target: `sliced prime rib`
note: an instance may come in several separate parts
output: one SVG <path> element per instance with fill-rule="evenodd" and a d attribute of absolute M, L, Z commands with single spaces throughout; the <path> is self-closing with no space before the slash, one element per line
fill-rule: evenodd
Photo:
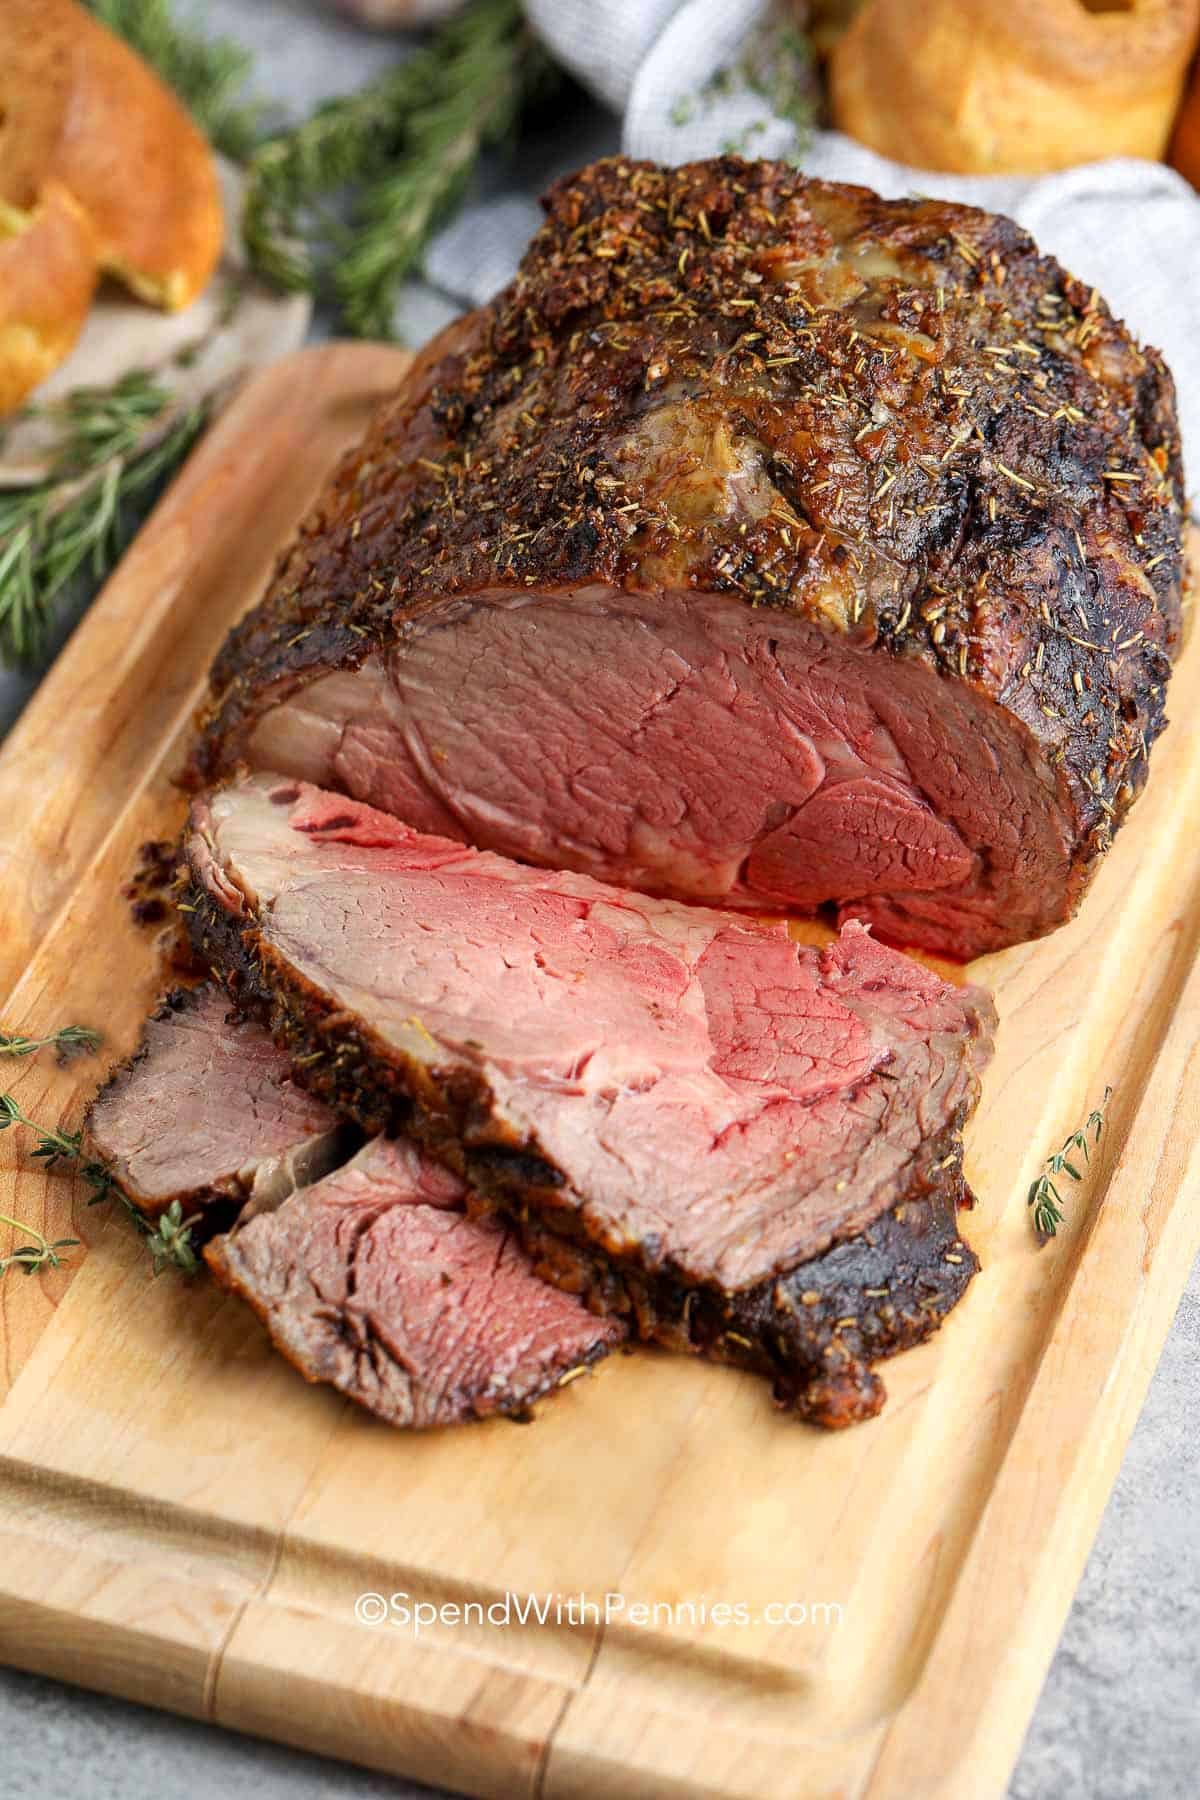
<path fill-rule="evenodd" d="M 463 1184 L 408 1140 L 377 1137 L 351 1161 L 270 1211 L 261 1212 L 210 1243 L 205 1256 L 218 1281 L 250 1302 L 280 1350 L 309 1380 L 327 1382 L 396 1426 L 424 1426 L 521 1411 L 626 1340 L 631 1329 L 671 1350 L 725 1361 L 768 1378 L 779 1406 L 814 1424 L 837 1429 L 876 1415 L 887 1396 L 873 1364 L 926 1340 L 961 1298 L 979 1263 L 958 1232 L 956 1212 L 964 1197 L 960 1170 L 942 1172 L 862 1233 L 771 1283 L 723 1298 L 615 1280 L 604 1266 L 551 1234 L 516 1230 L 504 1216 L 463 1210 Z"/>
<path fill-rule="evenodd" d="M 219 1281 L 246 1299 L 263 1320 L 275 1345 L 310 1380 L 329 1384 L 393 1425 L 417 1428 L 522 1411 L 622 1343 L 628 1333 L 618 1318 L 593 1315 L 578 1298 L 538 1278 L 515 1232 L 498 1219 L 466 1216 L 464 1184 L 408 1141 L 375 1138 L 346 1164 L 271 1212 L 259 1214 L 208 1246 L 207 1259 Z"/>
<path fill-rule="evenodd" d="M 194 879 L 188 921 L 197 945 L 244 1007 L 259 1010 L 307 1084 L 370 1131 L 406 1129 L 518 1222 L 541 1271 L 660 1341 L 708 1350 L 775 1376 L 780 1397 L 828 1421 L 853 1407 L 821 1386 L 811 1351 L 817 1341 L 825 1373 L 844 1356 L 861 1410 L 875 1410 L 866 1362 L 923 1334 L 958 1296 L 975 1266 L 953 1227 L 962 1189 L 961 1134 L 990 1045 L 991 1003 L 878 944 L 856 923 L 824 951 L 794 942 L 786 928 L 618 890 L 570 873 L 554 875 L 411 830 L 389 815 L 299 783 L 249 776 L 195 805 L 186 848 Z M 914 1324 L 899 1311 L 852 1342 L 836 1342 L 828 1316 L 810 1320 L 801 1299 L 811 1284 L 785 1278 L 909 1202 L 924 1208 L 920 1226 L 950 1259 L 932 1290 L 933 1319 Z M 922 1294 L 930 1270 L 915 1253 L 914 1295 Z M 858 1314 L 838 1313 L 838 1330 L 858 1329 Z"/>
<path fill-rule="evenodd" d="M 250 1302 L 284 1355 L 311 1381 L 327 1383 L 393 1424 L 424 1428 L 497 1413 L 519 1414 L 571 1374 L 597 1361 L 628 1335 L 622 1321 L 592 1314 L 581 1300 L 538 1279 L 515 1233 L 493 1218 L 467 1216 L 462 1182 L 407 1143 L 361 1142 L 362 1135 L 294 1084 L 287 1059 L 258 1024 L 238 1019 L 220 988 L 174 995 L 147 1024 L 138 1054 L 112 1076 L 89 1111 L 89 1140 L 133 1204 L 153 1218 L 175 1199 L 208 1240 L 204 1255 L 220 1282 Z"/>
<path fill-rule="evenodd" d="M 291 1078 L 288 1066 L 260 1025 L 237 1018 L 224 991 L 212 986 L 172 993 L 147 1023 L 136 1055 L 115 1070 L 89 1109 L 86 1126 L 90 1145 L 132 1203 L 148 1218 L 156 1218 L 177 1200 L 186 1214 L 202 1217 L 202 1236 L 222 1227 L 245 1209 L 273 1208 L 296 1188 L 321 1177 L 352 1151 L 362 1136 Z"/>
<path fill-rule="evenodd" d="M 195 884 L 188 921 L 198 947 L 244 1005 L 263 1004 L 301 1079 L 368 1128 L 409 1127 L 486 1191 L 537 1205 L 549 1224 L 588 1241 L 608 1258 L 685 1282 L 738 1291 L 789 1268 L 861 1229 L 902 1196 L 914 1162 L 928 1141 L 956 1135 L 978 1096 L 978 1066 L 990 1050 L 991 1003 L 977 989 L 955 987 L 852 924 L 824 951 L 794 941 L 783 923 L 759 922 L 614 888 L 571 873 L 550 873 L 414 831 L 390 815 L 302 784 L 255 775 L 193 804 L 186 849 Z"/>
<path fill-rule="evenodd" d="M 835 909 L 895 940 L 963 958 L 1041 934 L 1069 917 L 1144 780 L 1180 627 L 1183 485 L 1172 382 L 1157 352 L 1140 349 L 1102 302 L 1003 218 L 929 199 L 885 201 L 865 190 L 809 180 L 787 166 L 727 158 L 670 170 L 617 157 L 556 185 L 515 283 L 435 343 L 318 500 L 257 609 L 233 633 L 219 659 L 194 778 L 202 784 L 244 762 L 346 792 L 431 833 L 660 894 L 760 911 Z"/>
<path fill-rule="evenodd" d="M 204 1251 L 216 1278 L 259 1312 L 277 1346 L 310 1380 L 327 1382 L 395 1424 L 444 1424 L 494 1411 L 517 1412 L 625 1339 L 635 1304 L 643 1333 L 671 1348 L 733 1362 L 772 1379 L 778 1402 L 813 1422 L 837 1428 L 876 1413 L 885 1391 L 871 1364 L 924 1340 L 958 1302 L 978 1264 L 957 1231 L 956 1210 L 964 1195 L 958 1166 L 936 1167 L 931 1153 L 907 1197 L 864 1232 L 770 1284 L 724 1299 L 617 1278 L 599 1261 L 526 1220 L 524 1255 L 514 1231 L 470 1206 L 460 1180 L 405 1141 L 372 1139 L 348 1162 L 354 1128 L 324 1137 L 325 1153 L 314 1158 L 311 1125 L 329 1117 L 320 1102 L 296 1094 L 287 1059 L 257 1024 L 240 1021 L 220 991 L 209 988 L 173 997 L 148 1024 L 136 1063 L 115 1073 L 92 1109 L 93 1147 L 107 1152 L 129 1198 L 154 1215 L 168 1203 L 168 1191 L 123 1147 L 162 1134 L 173 1146 L 169 1198 L 225 1226 Z M 238 1134 L 241 1154 L 214 1158 L 211 1123 L 190 1102 L 203 1085 L 225 1134 Z M 291 1142 L 277 1125 L 292 1116 Z M 263 1117 L 274 1120 L 269 1142 L 263 1137 Z"/>

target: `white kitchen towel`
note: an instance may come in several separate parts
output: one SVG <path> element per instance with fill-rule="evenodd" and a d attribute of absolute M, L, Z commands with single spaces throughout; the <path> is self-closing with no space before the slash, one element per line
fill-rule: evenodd
<path fill-rule="evenodd" d="M 779 29 L 774 0 L 525 0 L 530 21 L 552 53 L 604 102 L 622 114 L 621 141 L 624 153 L 674 164 L 735 146 L 752 155 L 795 156 L 807 173 L 869 185 L 887 196 L 936 195 L 1010 214 L 1079 278 L 1094 286 L 1141 339 L 1161 349 L 1176 378 L 1185 448 L 1200 480 L 1200 336 L 1193 323 L 1194 296 L 1200 292 L 1200 200 L 1183 178 L 1162 165 L 1130 159 L 1101 162 L 1038 178 L 952 176 L 893 164 L 836 132 L 817 132 L 801 144 L 791 121 L 771 113 L 769 99 L 745 72 L 760 34 Z M 471 210 L 435 242 L 426 268 L 431 281 L 468 303 L 477 305 L 511 277 L 537 217 L 529 196 L 514 196 Z"/>

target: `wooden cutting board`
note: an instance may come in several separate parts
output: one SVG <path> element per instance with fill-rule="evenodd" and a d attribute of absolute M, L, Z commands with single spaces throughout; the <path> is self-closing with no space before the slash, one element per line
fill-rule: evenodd
<path fill-rule="evenodd" d="M 759 1381 L 666 1355 L 619 1356 L 545 1406 L 531 1428 L 502 1421 L 419 1438 L 390 1431 L 288 1369 L 246 1310 L 204 1280 L 153 1279 L 131 1230 L 0 1137 L 0 1210 L 49 1233 L 86 1239 L 63 1271 L 0 1282 L 0 1657 L 35 1670 L 475 1794 L 620 1797 L 985 1796 L 1001 1794 L 1200 1235 L 1200 731 L 1200 646 L 1179 667 L 1151 781 L 1076 921 L 1044 942 L 984 960 L 973 972 L 996 991 L 1002 1028 L 967 1160 L 980 1205 L 967 1227 L 985 1268 L 939 1338 L 887 1367 L 888 1409 L 872 1424 L 828 1437 L 776 1416 Z M 328 463 L 404 366 L 395 350 L 337 346 L 304 352 L 258 377 L 208 436 L 67 648 L 0 756 L 0 1018 L 7 1030 L 44 1031 L 71 1020 L 103 1027 L 106 1058 L 128 1052 L 159 981 L 154 940 L 118 896 L 143 840 L 173 830 L 181 806 L 169 782 L 208 661 L 227 625 L 251 600 Z M 1043 1158 L 1104 1094 L 1114 1087 L 1106 1136 L 1056 1241 L 1035 1250 L 1024 1195 Z M 74 1125 L 103 1065 L 41 1057 L 0 1071 L 29 1114 Z M 559 1621 L 403 1623 L 411 1602 L 501 1604 L 505 1595 L 562 1597 Z M 355 1619 L 361 1593 L 410 1596 L 380 1625 Z M 625 1597 L 602 1623 L 577 1597 Z"/>

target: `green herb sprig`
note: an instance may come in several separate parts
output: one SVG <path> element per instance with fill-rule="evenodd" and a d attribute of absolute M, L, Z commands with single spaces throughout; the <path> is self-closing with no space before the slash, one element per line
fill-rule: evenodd
<path fill-rule="evenodd" d="M 1026 1202 L 1032 1213 L 1033 1228 L 1041 1244 L 1054 1237 L 1064 1217 L 1062 1197 L 1054 1179 L 1064 1174 L 1077 1183 L 1082 1181 L 1084 1172 L 1077 1164 L 1080 1157 L 1085 1167 L 1090 1164 L 1091 1150 L 1099 1143 L 1105 1122 L 1105 1112 L 1114 1090 L 1107 1085 L 1100 1107 L 1091 1111 L 1083 1125 L 1067 1137 L 1060 1149 L 1047 1158 L 1044 1169 L 1030 1186 Z"/>
<path fill-rule="evenodd" d="M 253 60 L 249 52 L 228 38 L 213 39 L 176 21 L 168 0 L 84 0 L 95 18 L 121 37 L 173 88 L 214 146 L 235 161 L 245 161 L 262 133 L 264 109 L 261 103 L 244 95 Z"/>
<path fill-rule="evenodd" d="M 0 1279 L 11 1269 L 20 1269 L 29 1276 L 47 1268 L 59 1268 L 67 1261 L 59 1252 L 79 1246 L 80 1239 L 64 1238 L 51 1242 L 37 1229 L 8 1214 L 0 1213 L 0 1223 L 12 1227 L 15 1231 L 27 1233 L 32 1242 L 17 1245 L 7 1254 L 0 1256 Z"/>
<path fill-rule="evenodd" d="M 94 1051 L 101 1043 L 101 1034 L 90 1028 L 69 1024 L 41 1038 L 30 1038 L 20 1034 L 0 1032 L 0 1056 L 25 1057 L 36 1053 L 44 1048 L 54 1047 L 64 1055 Z"/>
<path fill-rule="evenodd" d="M 176 1200 L 171 1203 L 154 1225 L 145 1231 L 146 1245 L 152 1257 L 153 1272 L 156 1277 L 169 1267 L 175 1267 L 187 1276 L 195 1275 L 199 1268 L 199 1261 L 193 1244 L 192 1227 L 197 1223 L 197 1215 L 184 1218 L 180 1201 Z M 146 1221 L 131 1208 L 134 1217 L 146 1226 Z"/>
<path fill-rule="evenodd" d="M 46 479 L 32 486 L 0 492 L 0 661 L 32 664 L 44 654 L 51 630 L 76 578 L 87 572 L 98 583 L 120 555 L 165 479 L 181 462 L 204 427 L 205 406 L 176 407 L 168 390 L 144 370 L 133 370 L 110 388 L 84 387 L 74 391 L 52 409 L 64 426 L 63 441 Z"/>
<path fill-rule="evenodd" d="M 401 284 L 416 265 L 435 228 L 462 197 L 484 148 L 510 135 L 527 100 L 547 86 L 549 63 L 525 28 L 520 0 L 475 0 L 423 46 L 361 91 L 324 103 L 302 124 L 263 143 L 251 160 L 243 229 L 250 260 L 263 276 L 286 288 L 313 290 L 337 306 L 348 329 L 360 335 L 393 336 L 393 312 Z"/>
<path fill-rule="evenodd" d="M 243 215 L 243 237 L 252 263 L 265 278 L 288 291 L 310 291 L 320 285 L 335 244 L 345 241 L 346 229 L 334 210 L 333 197 L 357 184 L 366 184 L 386 170 L 401 137 L 401 120 L 421 98 L 420 72 L 425 58 L 413 57 L 356 93 L 324 102 L 301 124 L 267 141 L 252 158 Z"/>
<path fill-rule="evenodd" d="M 31 1155 L 51 1169 L 72 1162 L 93 1191 L 87 1204 L 91 1206 L 116 1198 L 146 1241 L 156 1277 L 170 1266 L 189 1276 L 195 1274 L 200 1266 L 192 1233 L 198 1217 L 184 1217 L 178 1200 L 152 1225 L 118 1188 L 110 1170 L 103 1163 L 84 1158 L 81 1133 L 45 1128 L 27 1116 L 11 1093 L 0 1093 L 0 1132 L 16 1126 L 32 1130 L 36 1140 Z M 65 1239 L 48 1246 L 41 1240 L 46 1254 L 37 1266 L 45 1266 L 48 1258 L 54 1267 L 52 1253 L 78 1241 Z"/>
<path fill-rule="evenodd" d="M 79 1166 L 79 1173 L 93 1188 L 97 1199 L 106 1197 L 112 1184 L 110 1174 L 102 1164 L 83 1159 L 81 1133 L 44 1128 L 27 1116 L 12 1093 L 0 1093 L 0 1133 L 14 1126 L 27 1128 L 35 1134 L 35 1145 L 31 1153 L 34 1159 L 43 1161 L 50 1170 L 65 1162 L 76 1162 Z"/>

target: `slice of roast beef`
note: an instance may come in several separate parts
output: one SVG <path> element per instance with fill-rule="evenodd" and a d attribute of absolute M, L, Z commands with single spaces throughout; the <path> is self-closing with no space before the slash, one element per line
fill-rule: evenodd
<path fill-rule="evenodd" d="M 520 1411 L 597 1361 L 626 1338 L 626 1327 L 615 1317 L 597 1317 L 578 1299 L 538 1278 L 516 1234 L 500 1220 L 466 1216 L 464 1185 L 451 1172 L 431 1162 L 411 1141 L 376 1138 L 349 1162 L 271 1212 L 259 1214 L 208 1246 L 207 1260 L 219 1280 L 247 1300 L 263 1320 L 274 1343 L 309 1381 L 327 1383 L 395 1426 L 426 1427 Z"/>
<path fill-rule="evenodd" d="M 547 873 L 412 831 L 390 816 L 304 785 L 249 777 L 194 805 L 187 850 L 195 884 L 188 921 L 198 947 L 244 1005 L 261 1009 L 304 1082 L 370 1130 L 408 1128 L 480 1190 L 637 1277 L 725 1295 L 750 1289 L 861 1231 L 908 1194 L 931 1149 L 943 1166 L 958 1165 L 961 1125 L 978 1097 L 978 1068 L 988 1053 L 993 1012 L 983 993 L 955 987 L 851 925 L 824 951 L 796 943 L 785 928 L 613 889 L 579 875 Z"/>
<path fill-rule="evenodd" d="M 147 1023 L 136 1055 L 115 1070 L 89 1109 L 86 1127 L 92 1152 L 108 1167 L 127 1198 L 148 1218 L 156 1218 L 177 1200 L 187 1215 L 201 1215 L 200 1236 L 220 1228 L 244 1209 L 274 1206 L 296 1188 L 321 1177 L 354 1149 L 362 1135 L 292 1079 L 286 1062 L 259 1024 L 238 1019 L 222 989 L 211 986 L 171 995 Z"/>
<path fill-rule="evenodd" d="M 333 1119 L 321 1103 L 295 1089 L 286 1057 L 257 1025 L 239 1020 L 219 991 L 174 995 L 148 1024 L 137 1058 L 111 1078 L 92 1110 L 95 1148 L 104 1148 L 130 1199 L 154 1216 L 175 1198 L 205 1233 L 237 1212 L 237 1224 L 208 1243 L 205 1257 L 219 1280 L 254 1306 L 280 1350 L 312 1381 L 326 1381 L 395 1424 L 447 1423 L 496 1411 L 516 1413 L 624 1340 L 631 1327 L 670 1348 L 728 1361 L 773 1379 L 777 1401 L 813 1423 L 839 1427 L 877 1412 L 885 1392 L 870 1364 L 924 1339 L 958 1301 L 977 1265 L 955 1226 L 962 1185 L 957 1159 L 928 1150 L 907 1198 L 858 1237 L 750 1293 L 724 1297 L 619 1277 L 599 1259 L 525 1218 L 525 1254 L 509 1221 L 490 1218 L 451 1172 L 420 1154 L 412 1142 L 372 1140 L 348 1163 L 354 1128 L 319 1130 Z M 141 1145 L 162 1134 L 171 1146 L 170 1176 L 146 1168 Z M 224 1142 L 239 1133 L 242 1149 L 221 1156 L 214 1145 L 213 1118 Z M 201 1090 L 209 1095 L 208 1115 L 193 1106 Z"/>
<path fill-rule="evenodd" d="M 274 1342 L 309 1381 L 328 1383 L 395 1425 L 432 1426 L 498 1413 L 519 1414 L 574 1371 L 595 1362 L 628 1335 L 623 1321 L 593 1315 L 581 1300 L 538 1279 L 514 1232 L 493 1218 L 466 1216 L 463 1183 L 408 1143 L 369 1142 L 361 1148 L 361 1133 L 295 1084 L 286 1058 L 258 1024 L 238 1019 L 221 989 L 173 995 L 148 1022 L 137 1055 L 111 1077 L 89 1112 L 89 1141 L 133 1204 L 152 1218 L 177 1199 L 206 1243 L 205 1256 L 220 1281 L 247 1300 L 263 1319 Z"/>
<path fill-rule="evenodd" d="M 896 940 L 963 957 L 1035 936 L 1068 918 L 1145 777 L 1180 627 L 1183 484 L 1172 382 L 1157 352 L 1140 349 L 1100 300 L 1003 218 L 933 200 L 895 200 L 806 178 L 788 166 L 723 159 L 672 170 L 618 158 L 557 184 L 515 283 L 435 344 L 318 501 L 257 610 L 233 633 L 218 662 L 195 775 L 206 782 L 243 760 L 345 792 L 443 836 L 657 893 L 757 910 L 837 908 Z"/>

